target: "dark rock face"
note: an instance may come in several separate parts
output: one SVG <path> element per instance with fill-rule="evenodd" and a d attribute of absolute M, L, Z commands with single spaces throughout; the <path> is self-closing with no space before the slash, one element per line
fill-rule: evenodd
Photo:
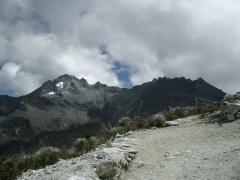
<path fill-rule="evenodd" d="M 209 84 L 200 78 L 193 81 L 189 79 L 181 78 L 176 78 L 172 79 L 166 78 L 158 78 L 150 82 L 142 84 L 143 85 L 133 87 L 132 89 L 124 91 L 113 98 L 106 106 L 104 115 L 111 115 L 106 119 L 115 119 L 121 116 L 141 116 L 150 115 L 157 112 L 165 109 L 170 106 L 170 107 L 181 106 L 189 106 L 195 104 L 195 98 L 209 100 L 214 101 L 218 101 L 222 100 L 225 94 L 224 92 L 220 90 Z"/>
<path fill-rule="evenodd" d="M 156 112 L 163 110 L 169 106 L 186 106 L 193 105 L 196 97 L 215 101 L 219 101 L 224 97 L 225 93 L 209 84 L 202 79 L 198 79 L 194 81 L 183 78 L 177 78 L 173 79 L 163 78 L 156 79 L 151 82 L 136 86 L 131 89 L 123 89 L 116 87 L 110 87 L 100 83 L 89 85 L 85 79 L 77 79 L 76 77 L 68 75 L 64 75 L 52 81 L 48 81 L 39 88 L 28 95 L 16 98 L 7 96 L 0 96 L 0 154 L 4 154 L 12 151 L 23 151 L 32 145 L 36 146 L 53 145 L 59 146 L 64 145 L 68 145 L 72 138 L 88 134 L 97 135 L 102 134 L 101 125 L 107 123 L 114 124 L 122 116 L 150 115 Z"/>

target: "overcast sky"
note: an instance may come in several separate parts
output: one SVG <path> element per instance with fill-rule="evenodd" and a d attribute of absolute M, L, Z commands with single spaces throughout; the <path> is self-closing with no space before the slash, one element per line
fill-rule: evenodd
<path fill-rule="evenodd" d="M 0 94 L 22 95 L 30 92 L 42 84 L 45 80 L 53 79 L 62 74 L 67 73 L 86 78 L 90 84 L 99 81 L 109 85 L 128 86 L 139 84 L 160 76 L 166 76 L 170 77 L 183 76 L 193 79 L 201 77 L 216 86 L 228 92 L 240 91 L 240 0 L 234 0 L 151 0 L 0 0 Z"/>

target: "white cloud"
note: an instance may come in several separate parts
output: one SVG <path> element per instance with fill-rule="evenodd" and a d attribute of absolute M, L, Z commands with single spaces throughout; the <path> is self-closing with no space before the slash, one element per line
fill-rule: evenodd
<path fill-rule="evenodd" d="M 4 64 L 0 71 L 0 85 L 19 94 L 27 93 L 34 89 L 44 81 L 65 73 L 73 74 L 79 77 L 84 77 L 91 83 L 98 81 L 112 85 L 119 85 L 116 75 L 112 69 L 115 60 L 128 67 L 132 82 L 136 84 L 148 81 L 157 76 L 186 76 L 193 79 L 201 76 L 211 83 L 229 92 L 238 91 L 240 87 L 239 81 L 240 71 L 239 51 L 240 47 L 240 26 L 238 22 L 240 17 L 240 3 L 235 0 L 208 0 L 204 1 L 192 0 L 161 0 L 105 0 L 101 1 L 93 0 L 50 0 L 33 1 L 29 0 L 16 0 L 10 1 L 0 0 L 0 66 Z M 21 68 L 16 72 L 22 76 L 8 77 L 4 69 L 6 62 Z M 18 85 L 14 86 L 16 79 L 20 81 L 28 78 L 28 84 L 22 88 Z M 110 55 L 101 55 L 99 46 L 105 46 Z M 11 83 L 4 83 L 8 79 Z"/>
<path fill-rule="evenodd" d="M 38 82 L 39 77 L 34 74 L 29 73 L 21 70 L 21 66 L 13 63 L 5 63 L 2 67 L 0 73 L 0 84 L 4 87 L 6 87 L 11 90 L 17 90 L 17 95 L 18 93 L 20 94 L 24 93 L 27 91 L 29 92 L 39 85 L 39 80 Z"/>

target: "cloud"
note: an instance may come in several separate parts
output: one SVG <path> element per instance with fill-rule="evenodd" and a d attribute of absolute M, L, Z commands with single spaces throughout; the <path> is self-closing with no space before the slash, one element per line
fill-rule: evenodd
<path fill-rule="evenodd" d="M 27 72 L 21 71 L 21 66 L 13 63 L 5 63 L 2 67 L 0 73 L 0 83 L 2 87 L 6 87 L 11 90 L 17 89 L 17 93 L 25 93 L 26 91 L 30 91 L 29 92 L 34 88 L 39 85 L 37 80 L 38 80 L 39 76 L 38 78 L 35 74 L 32 74 Z M 13 95 L 17 95 L 15 94 L 13 93 Z"/>
<path fill-rule="evenodd" d="M 16 0 L 8 1 L 0 0 L 0 86 L 20 94 L 25 94 L 35 89 L 44 81 L 65 73 L 73 74 L 79 77 L 84 77 L 91 83 L 98 81 L 111 85 L 120 85 L 124 84 L 118 77 L 118 73 L 114 67 L 117 61 L 122 67 L 127 67 L 129 77 L 133 84 L 139 84 L 159 76 L 185 76 L 193 79 L 201 77 L 228 92 L 238 91 L 240 87 L 239 78 L 240 70 L 240 26 L 238 22 L 240 15 L 240 3 L 235 0 L 208 0 L 204 1 L 188 0 L 179 1 L 175 0 L 149 0 L 145 1 L 133 0 L 105 0 L 101 1 L 93 0 L 86 1 L 82 0 L 43 0 L 39 1 L 25 0 Z M 18 82 L 27 82 L 25 86 L 21 87 Z M 17 75 L 11 76 L 7 73 L 15 71 Z M 102 52 L 101 47 L 105 47 L 105 53 Z"/>

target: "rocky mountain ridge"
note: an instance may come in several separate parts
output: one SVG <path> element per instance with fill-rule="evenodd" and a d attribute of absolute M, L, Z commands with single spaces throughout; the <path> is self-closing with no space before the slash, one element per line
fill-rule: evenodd
<path fill-rule="evenodd" d="M 212 101 L 219 101 L 224 97 L 225 93 L 209 84 L 201 78 L 193 81 L 185 78 L 176 78 L 172 79 L 166 78 L 159 78 L 147 83 L 128 89 L 112 87 L 99 83 L 89 85 L 85 79 L 77 79 L 76 77 L 68 75 L 63 75 L 52 81 L 45 82 L 40 88 L 25 96 L 18 97 L 0 96 L 0 154 L 20 152 L 24 152 L 29 146 L 31 150 L 43 146 L 51 145 L 59 147 L 71 143 L 74 138 L 85 135 L 102 135 L 102 125 L 110 124 L 114 125 L 121 116 L 147 116 L 165 109 L 171 106 L 189 106 L 194 104 L 196 98 L 205 99 Z"/>

